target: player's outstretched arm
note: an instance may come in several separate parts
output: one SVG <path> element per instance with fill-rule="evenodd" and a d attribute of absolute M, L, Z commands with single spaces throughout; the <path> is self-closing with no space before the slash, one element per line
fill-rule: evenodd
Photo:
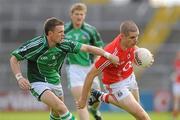
<path fill-rule="evenodd" d="M 96 47 L 94 46 L 83 44 L 82 43 L 81 51 L 88 52 L 96 55 L 103 56 L 109 60 L 114 64 L 116 65 L 119 64 L 119 58 L 116 56 L 105 51 L 101 48 Z"/>
<path fill-rule="evenodd" d="M 78 102 L 77 103 L 77 108 L 82 109 L 86 106 L 88 96 L 91 89 L 92 84 L 95 77 L 99 75 L 97 74 L 100 74 L 99 70 L 98 70 L 94 65 L 88 73 L 86 77 L 86 79 L 83 86 L 82 94 Z"/>

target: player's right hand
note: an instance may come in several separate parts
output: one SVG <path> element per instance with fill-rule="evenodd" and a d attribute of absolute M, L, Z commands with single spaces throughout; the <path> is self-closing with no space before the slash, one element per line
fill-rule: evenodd
<path fill-rule="evenodd" d="M 18 84 L 21 89 L 26 90 L 30 90 L 31 86 L 31 85 L 28 80 L 23 77 L 23 79 L 22 77 L 19 81 L 18 79 Z"/>

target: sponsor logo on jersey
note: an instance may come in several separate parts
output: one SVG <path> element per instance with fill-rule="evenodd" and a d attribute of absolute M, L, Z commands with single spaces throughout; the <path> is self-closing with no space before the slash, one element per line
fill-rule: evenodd
<path fill-rule="evenodd" d="M 46 56 L 44 56 L 39 59 L 43 60 L 47 60 L 49 58 Z"/>
<path fill-rule="evenodd" d="M 55 60 L 56 58 L 53 54 L 52 60 Z"/>

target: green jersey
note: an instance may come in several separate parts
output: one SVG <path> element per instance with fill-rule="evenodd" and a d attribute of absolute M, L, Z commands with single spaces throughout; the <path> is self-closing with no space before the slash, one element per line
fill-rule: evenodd
<path fill-rule="evenodd" d="M 64 40 L 64 42 L 57 44 L 56 47 L 50 48 L 49 48 L 46 36 L 42 35 L 26 42 L 18 48 L 12 52 L 12 56 L 13 54 L 17 59 L 18 61 L 26 59 L 27 61 L 28 72 L 27 73 L 28 78 L 31 83 L 34 82 L 46 82 L 54 84 L 58 84 L 61 80 L 60 71 L 65 58 L 68 53 L 75 53 L 79 52 L 82 44 L 75 41 L 68 40 Z"/>
<path fill-rule="evenodd" d="M 73 28 L 72 22 L 67 22 L 69 23 L 65 24 L 65 37 L 71 40 L 77 41 L 81 43 L 95 46 L 100 47 L 104 46 L 103 45 L 103 42 L 101 38 L 99 33 L 97 32 L 96 28 L 86 23 L 82 23 L 84 24 L 79 29 Z M 92 62 L 92 60 L 89 53 L 81 52 L 80 52 L 76 54 L 68 54 L 67 63 L 70 64 L 76 64 L 84 66 L 89 66 Z"/>

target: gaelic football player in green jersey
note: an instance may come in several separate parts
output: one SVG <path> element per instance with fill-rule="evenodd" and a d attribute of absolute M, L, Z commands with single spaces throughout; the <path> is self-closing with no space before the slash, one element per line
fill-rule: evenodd
<path fill-rule="evenodd" d="M 17 80 L 19 87 L 24 90 L 30 90 L 33 96 L 38 100 L 46 104 L 51 109 L 50 116 L 49 120 L 75 120 L 75 118 L 69 111 L 66 106 L 63 102 L 63 92 L 61 84 L 61 74 L 60 74 L 61 67 L 65 58 L 68 53 L 77 53 L 80 51 L 88 52 L 99 55 L 105 57 L 115 64 L 119 61 L 117 57 L 111 54 L 110 54 L 99 48 L 66 39 L 64 39 L 64 22 L 53 17 L 46 20 L 44 25 L 44 29 L 45 35 L 39 36 L 27 41 L 18 48 L 13 51 L 11 56 L 10 61 L 11 68 Z M 23 77 L 20 67 L 20 61 L 27 60 L 27 71 L 28 69 L 27 76 L 28 78 Z"/>
<path fill-rule="evenodd" d="M 81 43 L 95 46 L 100 47 L 102 48 L 103 44 L 103 42 L 101 39 L 100 35 L 97 31 L 96 28 L 90 25 L 84 21 L 86 16 L 87 8 L 85 4 L 81 3 L 76 3 L 71 6 L 70 11 L 70 15 L 71 21 L 65 24 L 65 34 L 66 38 L 71 39 L 69 40 L 77 41 Z M 92 55 L 91 57 L 89 53 L 81 52 L 76 53 L 78 54 L 68 54 L 67 63 L 67 67 L 66 65 L 67 71 L 67 76 L 70 84 L 71 92 L 76 102 L 78 100 L 81 95 L 82 92 L 82 88 L 85 80 L 85 77 L 90 69 L 92 62 Z M 98 109 L 99 107 L 99 103 L 93 106 L 88 106 L 89 109 L 93 116 L 94 116 L 95 120 L 102 120 L 101 114 L 100 113 Z M 78 115 L 79 113 L 80 120 L 89 120 L 89 115 L 87 107 L 86 107 L 82 109 L 77 109 Z M 93 88 L 98 89 L 100 89 L 100 83 L 99 85 L 98 77 L 96 77 L 93 84 Z"/>

